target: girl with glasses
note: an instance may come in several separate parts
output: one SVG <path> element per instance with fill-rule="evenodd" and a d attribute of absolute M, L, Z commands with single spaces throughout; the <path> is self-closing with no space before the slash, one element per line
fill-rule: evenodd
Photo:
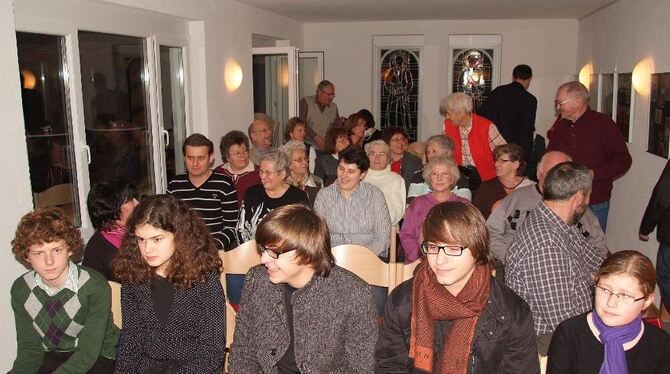
<path fill-rule="evenodd" d="M 596 276 L 594 307 L 593 311 L 571 318 L 561 323 L 554 333 L 549 350 L 547 373 L 609 373 L 613 374 L 626 373 L 670 373 L 670 335 L 658 328 L 642 320 L 642 312 L 653 303 L 656 280 L 654 267 L 649 259 L 637 251 L 627 250 L 611 254 L 602 264 Z"/>
<path fill-rule="evenodd" d="M 220 373 L 225 346 L 226 328 L 226 319 L 224 295 L 220 281 L 221 263 L 214 241 L 202 219 L 182 201 L 170 195 L 158 195 L 145 198 L 135 209 L 129 220 L 121 251 L 113 266 L 117 279 L 121 282 L 122 330 L 119 342 L 115 373 L 198 373 L 209 374 Z"/>

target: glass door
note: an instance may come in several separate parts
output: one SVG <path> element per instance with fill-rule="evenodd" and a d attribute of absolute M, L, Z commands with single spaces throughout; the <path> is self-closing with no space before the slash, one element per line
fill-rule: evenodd
<path fill-rule="evenodd" d="M 264 113 L 272 117 L 276 123 L 273 133 L 275 146 L 283 144 L 283 133 L 289 118 L 297 116 L 298 112 L 298 81 L 297 58 L 297 47 L 272 47 L 268 48 L 253 48 L 253 85 L 254 113 Z"/>
<path fill-rule="evenodd" d="M 161 98 L 162 130 L 164 145 L 164 166 L 165 183 L 178 174 L 185 172 L 183 153 L 181 147 L 186 137 L 186 115 L 185 106 L 184 81 L 183 48 L 160 45 L 159 50 L 160 74 Z"/>

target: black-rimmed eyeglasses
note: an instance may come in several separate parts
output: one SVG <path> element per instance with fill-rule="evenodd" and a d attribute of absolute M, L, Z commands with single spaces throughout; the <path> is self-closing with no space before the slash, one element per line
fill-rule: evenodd
<path fill-rule="evenodd" d="M 261 250 L 261 252 L 268 254 L 271 258 L 276 259 L 282 254 L 295 250 L 295 248 L 287 249 L 283 250 L 279 250 L 267 248 L 262 245 L 259 244 L 258 246 Z"/>
<path fill-rule="evenodd" d="M 437 254 L 441 251 L 448 256 L 455 256 L 453 257 L 461 256 L 466 247 L 459 245 L 438 245 L 428 242 L 422 242 L 421 245 L 421 249 L 424 254 Z"/>

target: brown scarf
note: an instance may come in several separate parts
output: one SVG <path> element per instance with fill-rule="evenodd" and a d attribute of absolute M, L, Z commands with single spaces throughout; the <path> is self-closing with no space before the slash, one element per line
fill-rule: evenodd
<path fill-rule="evenodd" d="M 414 277 L 409 357 L 413 359 L 415 367 L 429 373 L 433 373 L 434 322 L 438 320 L 451 320 L 452 324 L 441 353 L 440 364 L 440 373 L 466 374 L 467 365 L 477 320 L 484 307 L 489 296 L 490 286 L 491 268 L 487 265 L 476 265 L 474 272 L 458 296 L 454 296 L 442 285 L 437 282 L 436 277 L 424 259 Z"/>

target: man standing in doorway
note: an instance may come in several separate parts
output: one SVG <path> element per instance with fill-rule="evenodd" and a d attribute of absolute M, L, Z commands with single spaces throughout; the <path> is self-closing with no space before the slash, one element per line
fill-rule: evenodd
<path fill-rule="evenodd" d="M 214 149 L 213 144 L 208 138 L 201 134 L 195 133 L 186 138 L 182 147 L 187 173 L 177 175 L 169 182 L 166 193 L 171 194 L 185 202 L 201 216 L 220 249 L 230 249 L 231 244 L 235 243 L 235 227 L 239 210 L 236 191 L 233 182 L 227 176 L 214 172 L 210 169 L 214 161 Z"/>
<path fill-rule="evenodd" d="M 532 70 L 530 66 L 524 64 L 516 66 L 513 70 L 513 81 L 506 85 L 502 85 L 493 90 L 484 104 L 480 108 L 479 114 L 495 123 L 501 134 L 507 142 L 517 144 L 523 148 L 525 155 L 531 155 L 537 105 L 537 98 L 527 91 L 532 80 Z"/>
<path fill-rule="evenodd" d="M 335 97 L 335 87 L 331 81 L 323 80 L 318 84 L 315 95 L 303 97 L 299 103 L 299 116 L 307 125 L 307 130 L 308 136 L 311 140 L 319 149 L 323 149 L 323 140 L 328 129 L 333 126 L 342 126 L 342 120 L 340 117 L 337 106 L 333 101 Z"/>
<path fill-rule="evenodd" d="M 622 175 L 630 168 L 632 160 L 621 132 L 613 120 L 605 115 L 589 108 L 589 90 L 577 80 L 563 84 L 558 88 L 555 99 L 555 106 L 560 118 L 548 132 L 549 140 L 547 151 L 561 151 L 571 156 L 573 160 L 586 166 L 593 171 L 593 186 L 589 205 L 596 216 L 603 231 L 606 232 L 610 198 L 614 180 Z"/>

